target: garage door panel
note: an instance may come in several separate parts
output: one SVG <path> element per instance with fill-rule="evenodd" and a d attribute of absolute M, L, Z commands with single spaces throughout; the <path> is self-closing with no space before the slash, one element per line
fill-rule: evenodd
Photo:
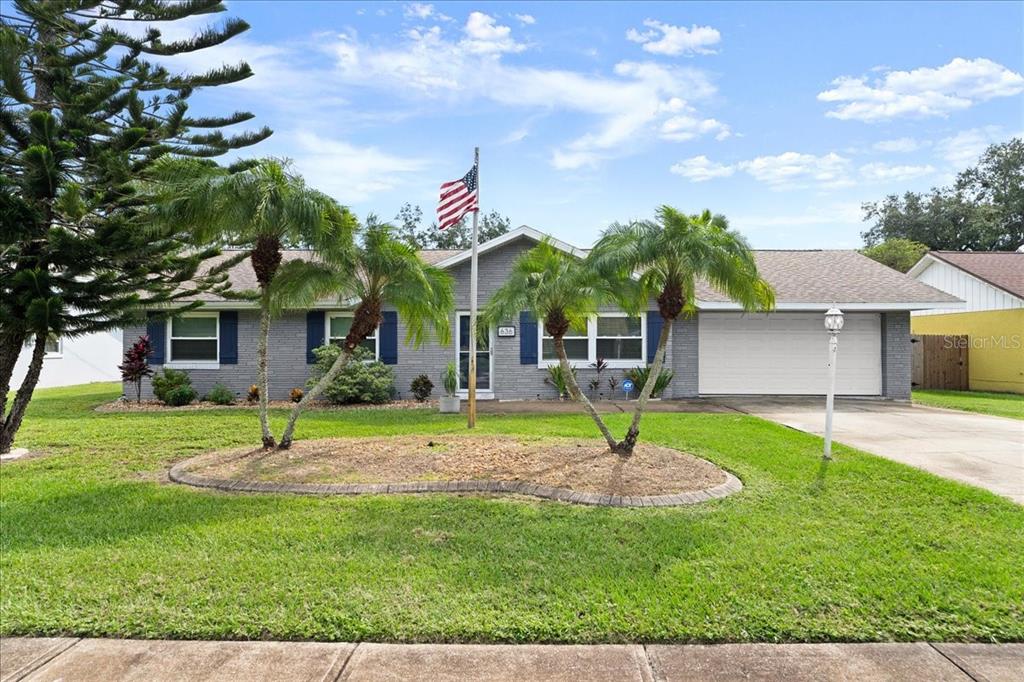
<path fill-rule="evenodd" d="M 821 314 L 777 313 L 762 315 L 730 313 L 700 313 L 698 327 L 699 351 L 699 391 L 703 394 L 823 394 L 827 388 L 827 338 Z M 840 349 L 837 370 L 837 393 L 843 395 L 877 395 L 881 393 L 881 336 L 879 315 L 868 313 L 847 314 L 844 328 L 840 335 Z"/>

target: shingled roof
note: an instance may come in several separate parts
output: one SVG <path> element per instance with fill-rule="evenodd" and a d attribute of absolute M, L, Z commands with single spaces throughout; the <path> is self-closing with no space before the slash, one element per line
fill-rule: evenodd
<path fill-rule="evenodd" d="M 1024 299 L 1024 253 L 1014 252 L 971 252 L 949 251 L 931 251 L 928 255 L 954 266 L 969 274 L 1011 294 Z"/>

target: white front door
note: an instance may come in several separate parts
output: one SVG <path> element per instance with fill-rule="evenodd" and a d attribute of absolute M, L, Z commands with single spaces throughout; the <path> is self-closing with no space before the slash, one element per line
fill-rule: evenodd
<path fill-rule="evenodd" d="M 470 315 L 466 313 L 459 313 L 458 318 L 456 346 L 459 375 L 459 391 L 468 391 L 469 352 L 469 339 Z M 493 375 L 492 341 L 490 333 L 477 340 L 477 377 L 476 386 L 478 391 L 485 393 L 493 393 L 492 379 Z"/>
<path fill-rule="evenodd" d="M 827 389 L 827 361 L 828 335 L 824 327 L 824 315 L 817 313 L 777 313 L 768 314 L 700 313 L 698 320 L 698 370 L 700 394 L 783 395 L 823 395 Z M 839 337 L 836 393 L 840 395 L 880 395 L 882 389 L 881 366 L 881 321 L 878 313 L 848 313 Z"/>

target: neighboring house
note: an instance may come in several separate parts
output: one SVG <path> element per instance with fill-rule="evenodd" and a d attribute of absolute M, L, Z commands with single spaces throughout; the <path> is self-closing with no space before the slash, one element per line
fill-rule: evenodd
<path fill-rule="evenodd" d="M 926 254 L 907 274 L 913 278 L 964 300 L 966 305 L 958 309 L 937 308 L 915 312 L 912 321 L 912 333 L 923 335 L 965 335 L 969 336 L 968 377 L 970 390 L 979 390 L 1024 393 L 1024 253 L 1006 252 L 970 252 L 934 251 Z"/>
<path fill-rule="evenodd" d="M 955 305 L 958 300 L 852 251 L 758 251 L 758 267 L 777 292 L 777 311 L 770 314 L 746 314 L 714 289 L 703 285 L 698 292 L 698 314 L 674 323 L 665 364 L 676 373 L 665 397 L 725 394 L 823 394 L 826 388 L 827 337 L 822 314 L 835 303 L 846 312 L 846 323 L 839 340 L 838 393 L 904 399 L 910 396 L 910 311 Z M 202 308 L 176 319 L 154 321 L 125 330 L 125 346 L 147 331 L 156 346 L 154 365 L 188 370 L 200 395 L 219 381 L 241 396 L 256 379 L 257 312 L 255 305 L 209 297 Z M 470 251 L 424 251 L 424 259 L 451 272 L 456 284 L 456 310 L 453 314 L 453 344 L 445 347 L 431 340 L 419 348 L 406 347 L 404 321 L 392 310 L 385 310 L 381 327 L 365 345 L 395 371 L 397 392 L 408 395 L 411 379 L 425 373 L 440 385 L 439 377 L 449 361 L 468 366 L 469 287 Z M 555 398 L 555 389 L 544 381 L 555 358 L 542 326 L 526 312 L 491 329 L 488 341 L 478 352 L 478 388 L 481 399 Z M 566 348 L 579 370 L 579 382 L 585 389 L 596 373 L 590 366 L 600 356 L 609 363 L 599 391 L 609 397 L 608 377 L 621 380 L 615 396 L 620 398 L 622 371 L 651 361 L 663 321 L 654 306 L 634 319 L 610 308 L 591 321 L 585 334 L 566 337 Z M 291 388 L 305 386 L 316 346 L 345 337 L 352 313 L 326 301 L 308 310 L 289 312 L 273 322 L 270 337 L 270 392 L 274 398 L 286 398 Z M 505 280 L 515 259 L 547 235 L 525 226 L 479 246 L 479 303 L 482 307 Z M 256 286 L 248 260 L 228 273 L 235 288 L 243 290 Z M 586 252 L 556 240 L 555 246 L 581 256 Z M 309 258 L 311 252 L 289 251 L 285 258 Z M 152 396 L 147 380 L 144 394 Z"/>
<path fill-rule="evenodd" d="M 74 338 L 51 337 L 48 343 L 37 388 L 65 386 L 102 381 L 115 381 L 121 378 L 117 367 L 122 358 L 122 335 L 120 329 L 115 331 L 94 333 Z M 14 389 L 20 386 L 28 369 L 32 348 L 28 344 L 21 353 L 15 366 L 11 384 Z"/>

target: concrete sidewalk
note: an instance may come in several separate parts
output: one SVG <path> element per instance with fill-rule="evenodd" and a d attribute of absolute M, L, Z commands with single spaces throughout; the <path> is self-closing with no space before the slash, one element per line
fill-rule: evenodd
<path fill-rule="evenodd" d="M 187 680 L 245 682 L 300 680 L 315 681 L 428 679 L 432 682 L 460 680 L 537 680 L 673 682 L 687 680 L 850 680 L 1007 681 L 1024 679 L 1024 644 L 931 644 L 927 643 L 829 644 L 620 645 L 477 645 L 280 642 L 125 640 L 58 638 L 0 638 L 0 682 L 33 681 L 72 681 L 95 682 Z"/>

